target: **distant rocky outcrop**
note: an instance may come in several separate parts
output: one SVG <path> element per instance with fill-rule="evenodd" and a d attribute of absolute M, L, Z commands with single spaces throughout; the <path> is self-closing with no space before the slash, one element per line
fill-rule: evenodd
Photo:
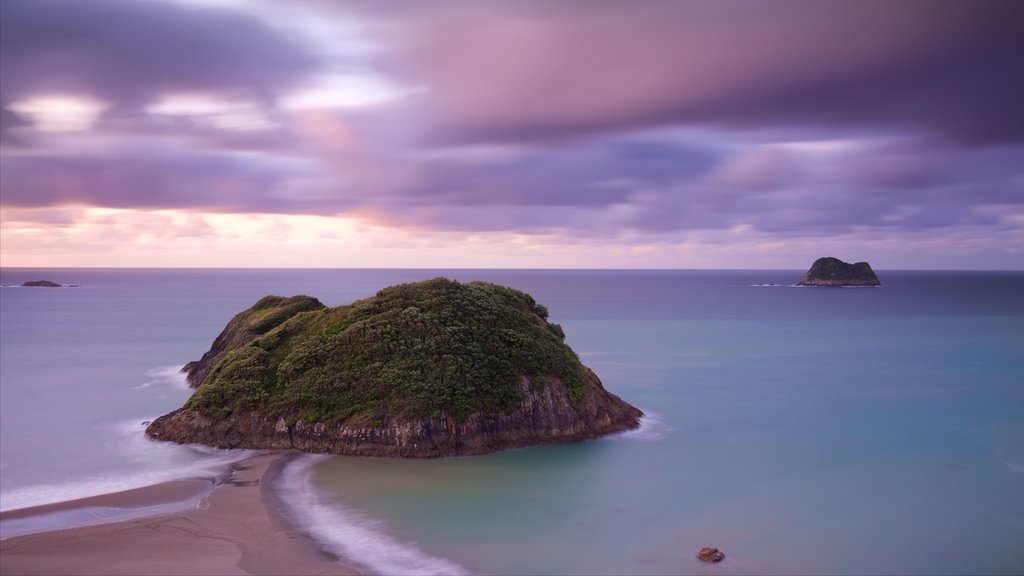
<path fill-rule="evenodd" d="M 824 286 L 831 287 L 854 286 L 881 286 L 880 282 L 870 265 L 866 262 L 859 262 L 850 264 L 833 257 L 824 257 L 816 260 L 798 285 L 803 286 Z"/>
<path fill-rule="evenodd" d="M 309 297 L 266 297 L 248 310 L 234 317 L 201 360 L 187 365 L 190 382 L 199 387 L 183 408 L 154 420 L 145 431 L 151 438 L 227 448 L 296 449 L 305 451 L 368 456 L 429 457 L 476 454 L 531 445 L 579 441 L 637 427 L 642 412 L 606 390 L 598 378 L 565 343 L 562 328 L 547 321 L 547 309 L 523 292 L 483 282 L 462 283 L 441 278 L 386 288 L 371 298 L 330 309 Z"/>
<path fill-rule="evenodd" d="M 20 286 L 27 287 L 52 287 L 50 288 L 62 287 L 62 285 L 48 280 L 34 280 L 25 282 Z"/>
<path fill-rule="evenodd" d="M 705 562 L 719 562 L 725 559 L 725 554 L 718 549 L 711 547 L 704 547 L 697 554 L 698 559 Z"/>

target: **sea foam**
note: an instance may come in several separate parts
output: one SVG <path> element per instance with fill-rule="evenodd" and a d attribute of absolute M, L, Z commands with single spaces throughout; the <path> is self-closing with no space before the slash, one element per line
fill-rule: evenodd
<path fill-rule="evenodd" d="M 623 439 L 647 441 L 655 441 L 663 439 L 671 433 L 674 429 L 666 423 L 661 415 L 653 412 L 644 411 L 644 415 L 640 419 L 640 425 L 637 429 L 630 430 L 613 435 L 608 438 L 615 439 Z"/>
<path fill-rule="evenodd" d="M 100 435 L 105 436 L 104 447 L 123 456 L 123 465 L 120 469 L 100 474 L 86 475 L 82 477 L 19 487 L 3 494 L 0 510 L 10 510 L 77 499 L 138 488 L 177 479 L 193 477 L 214 477 L 223 473 L 230 464 L 250 456 L 253 452 L 245 450 L 223 450 L 197 445 L 182 445 L 151 440 L 144 433 L 143 419 L 133 419 L 100 428 Z"/>
<path fill-rule="evenodd" d="M 427 554 L 414 543 L 401 541 L 389 533 L 385 524 L 329 500 L 312 484 L 313 466 L 330 456 L 303 455 L 290 462 L 281 473 L 279 495 L 291 519 L 328 550 L 375 573 L 388 574 L 427 575 L 452 575 L 469 574 L 464 568 L 448 560 Z"/>
<path fill-rule="evenodd" d="M 132 388 L 138 390 L 148 388 L 155 386 L 162 387 L 168 387 L 174 389 L 186 390 L 189 388 L 186 373 L 182 371 L 180 366 L 165 366 L 147 370 L 145 375 L 148 380 Z"/>

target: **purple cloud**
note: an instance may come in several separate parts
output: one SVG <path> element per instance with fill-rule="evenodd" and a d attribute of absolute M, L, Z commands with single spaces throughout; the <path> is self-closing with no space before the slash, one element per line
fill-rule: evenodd
<path fill-rule="evenodd" d="M 226 9 L 187 7 L 173 3 L 124 0 L 5 0 L 0 6 L 0 77 L 5 103 L 38 94 L 90 95 L 127 114 L 167 92 L 215 92 L 266 102 L 316 69 L 319 61 L 300 44 L 246 13 Z"/>
<path fill-rule="evenodd" d="M 444 10 L 431 5 L 414 12 L 370 5 L 369 17 L 392 42 L 380 65 L 411 84 L 430 88 L 422 103 L 423 130 L 431 140 L 446 142 L 547 141 L 595 133 L 673 124 L 702 125 L 730 129 L 758 127 L 799 127 L 810 133 L 910 130 L 940 135 L 966 143 L 1018 142 L 1024 139 L 1024 76 L 1019 55 L 1024 53 L 1024 4 L 1012 0 L 865 2 L 823 2 L 803 0 L 756 2 L 711 0 L 686 2 L 585 2 L 447 3 Z"/>
<path fill-rule="evenodd" d="M 353 215 L 379 223 L 429 230 L 555 234 L 574 238 L 671 237 L 690 231 L 805 238 L 894 231 L 938 235 L 950 230 L 1013 230 L 1024 211 L 1024 66 L 1024 3 L 1003 0 L 867 2 L 777 1 L 432 3 L 426 6 L 319 2 L 214 8 L 122 0 L 12 0 L 1 3 L 0 50 L 3 205 L 34 209 L 72 205 L 258 213 Z M 282 104 L 311 77 L 351 66 L 376 73 L 411 91 L 403 97 L 360 108 L 295 109 Z M 355 18 L 373 49 L 347 56 L 310 51 L 315 42 L 266 23 L 271 11 L 310 10 L 325 27 L 340 18 Z M 46 94 L 83 95 L 108 105 L 100 117 L 77 131 L 45 131 L 11 103 Z M 210 116 L 152 113 L 152 104 L 177 93 L 198 93 L 268 120 L 258 129 L 231 129 Z"/>
<path fill-rule="evenodd" d="M 232 158 L 219 155 L 181 151 L 171 154 L 126 151 L 115 155 L 90 155 L 54 156 L 43 154 L 6 155 L 0 158 L 0 188 L 4 205 L 19 207 L 41 207 L 70 204 L 80 204 L 119 208 L 197 208 L 218 211 L 254 212 L 259 211 L 292 213 L 305 211 L 301 200 L 287 198 L 288 184 L 309 174 L 309 166 L 303 162 L 296 163 L 263 159 Z M 307 210 L 315 212 L 323 208 L 318 206 Z"/>

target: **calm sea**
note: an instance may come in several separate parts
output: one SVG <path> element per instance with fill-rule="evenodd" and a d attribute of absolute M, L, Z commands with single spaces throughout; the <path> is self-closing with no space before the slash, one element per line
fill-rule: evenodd
<path fill-rule="evenodd" d="M 1024 272 L 879 272 L 883 288 L 843 289 L 793 288 L 803 271 L 221 270 L 2 269 L 0 290 L 0 509 L 10 509 L 137 486 L 175 477 L 208 473 L 245 454 L 154 443 L 144 438 L 142 422 L 181 406 L 190 393 L 177 368 L 202 354 L 231 316 L 267 294 L 310 294 L 333 306 L 371 295 L 387 285 L 439 276 L 501 283 L 530 292 L 564 327 L 568 341 L 611 390 L 648 413 L 639 431 L 584 444 L 534 448 L 468 458 L 415 461 L 302 456 L 286 469 L 281 488 L 294 518 L 328 547 L 379 573 L 580 574 L 1024 574 Z M 703 565 L 693 557 L 702 546 L 718 546 L 728 557 L 721 565 Z M 5 286 L 41 278 L 81 287 L 53 289 Z"/>

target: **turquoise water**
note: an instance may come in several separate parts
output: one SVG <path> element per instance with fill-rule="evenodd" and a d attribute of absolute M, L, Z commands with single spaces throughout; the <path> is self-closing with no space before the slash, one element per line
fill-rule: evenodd
<path fill-rule="evenodd" d="M 171 467 L 212 466 L 239 454 L 151 443 L 142 437 L 139 422 L 179 406 L 189 394 L 172 368 L 200 356 L 230 317 L 266 293 L 315 295 L 332 306 L 363 297 L 388 284 L 440 275 L 499 282 L 531 292 L 565 328 L 568 341 L 610 390 L 649 413 L 640 431 L 584 444 L 533 448 L 478 457 L 419 461 L 306 456 L 287 469 L 282 488 L 295 518 L 327 545 L 379 573 L 604 574 L 635 573 L 1011 574 L 1024 572 L 1024 273 L 878 272 L 885 286 L 877 289 L 791 288 L 800 271 L 422 271 L 414 270 L 296 271 L 22 271 L 2 270 L 3 285 L 40 278 L 84 285 L 81 289 L 0 289 L 0 467 L 0 508 L 11 508 L 113 483 L 143 482 Z M 721 566 L 695 561 L 696 550 L 711 545 L 728 554 Z"/>

